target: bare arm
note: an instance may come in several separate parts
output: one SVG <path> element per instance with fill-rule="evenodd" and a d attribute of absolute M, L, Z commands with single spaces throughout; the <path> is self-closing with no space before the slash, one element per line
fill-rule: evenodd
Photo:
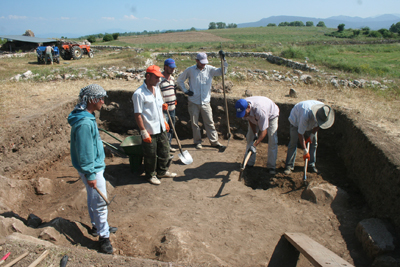
<path fill-rule="evenodd" d="M 143 120 L 141 114 L 142 113 L 134 113 L 134 117 L 137 124 L 140 130 L 140 131 L 145 130 L 146 130 L 144 126 Z"/>

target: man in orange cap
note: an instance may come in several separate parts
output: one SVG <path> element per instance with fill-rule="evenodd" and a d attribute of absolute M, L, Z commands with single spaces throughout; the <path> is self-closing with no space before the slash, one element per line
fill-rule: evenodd
<path fill-rule="evenodd" d="M 169 126 L 163 114 L 163 109 L 167 109 L 168 105 L 164 103 L 162 95 L 159 86 L 160 77 L 164 77 L 158 66 L 152 65 L 147 68 L 143 85 L 136 90 L 132 97 L 134 108 L 134 116 L 142 137 L 143 142 L 142 143 L 144 158 L 144 165 L 146 177 L 150 183 L 157 185 L 161 183 L 159 178 L 171 178 L 176 177 L 176 173 L 172 173 L 168 171 L 169 165 L 171 164 L 170 153 L 169 154 L 170 148 L 167 133 L 169 130 Z"/>

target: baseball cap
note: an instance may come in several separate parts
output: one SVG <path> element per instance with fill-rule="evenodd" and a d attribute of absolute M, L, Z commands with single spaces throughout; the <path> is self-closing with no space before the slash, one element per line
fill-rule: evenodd
<path fill-rule="evenodd" d="M 316 104 L 311 107 L 311 109 L 316 120 L 318 124 L 321 129 L 326 129 L 330 128 L 333 124 L 335 119 L 334 111 L 333 110 L 329 105 L 321 104 Z"/>
<path fill-rule="evenodd" d="M 164 65 L 172 68 L 176 68 L 176 66 L 175 61 L 171 58 L 169 58 L 164 61 Z"/>
<path fill-rule="evenodd" d="M 154 74 L 158 77 L 164 77 L 160 70 L 160 67 L 156 65 L 152 65 L 148 67 L 146 71 L 146 73 L 150 73 Z"/>
<path fill-rule="evenodd" d="M 246 109 L 248 105 L 247 101 L 244 99 L 240 99 L 236 102 L 235 106 L 236 112 L 236 116 L 239 118 L 245 117 L 244 116 L 246 112 Z"/>
<path fill-rule="evenodd" d="M 202 53 L 198 53 L 196 57 L 197 60 L 199 60 L 201 64 L 208 64 L 207 55 L 206 53 L 200 52 Z"/>

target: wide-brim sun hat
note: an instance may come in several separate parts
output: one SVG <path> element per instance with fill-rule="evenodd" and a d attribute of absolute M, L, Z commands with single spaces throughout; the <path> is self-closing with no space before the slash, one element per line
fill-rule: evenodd
<path fill-rule="evenodd" d="M 311 107 L 312 112 L 314 116 L 317 121 L 318 125 L 321 129 L 327 129 L 331 127 L 333 125 L 335 118 L 334 110 L 328 105 L 322 104 L 316 104 Z"/>

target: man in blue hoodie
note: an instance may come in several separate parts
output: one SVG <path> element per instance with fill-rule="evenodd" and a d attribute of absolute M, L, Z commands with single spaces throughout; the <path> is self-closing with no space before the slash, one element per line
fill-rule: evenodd
<path fill-rule="evenodd" d="M 71 130 L 70 153 L 73 166 L 77 169 L 82 180 L 86 187 L 87 193 L 87 201 L 88 209 L 92 225 L 92 235 L 99 236 L 100 248 L 101 253 L 113 254 L 113 248 L 109 240 L 110 232 L 114 232 L 118 229 L 114 227 L 109 227 L 107 220 L 108 210 L 105 202 L 96 190 L 96 187 L 107 197 L 106 186 L 106 182 L 103 175 L 105 168 L 105 155 L 102 141 L 99 134 L 94 111 L 99 111 L 104 103 L 104 99 L 107 95 L 105 90 L 100 86 L 96 84 L 91 84 L 81 89 L 79 96 L 79 102 L 71 113 L 69 114 L 68 121 L 72 128 Z"/>

